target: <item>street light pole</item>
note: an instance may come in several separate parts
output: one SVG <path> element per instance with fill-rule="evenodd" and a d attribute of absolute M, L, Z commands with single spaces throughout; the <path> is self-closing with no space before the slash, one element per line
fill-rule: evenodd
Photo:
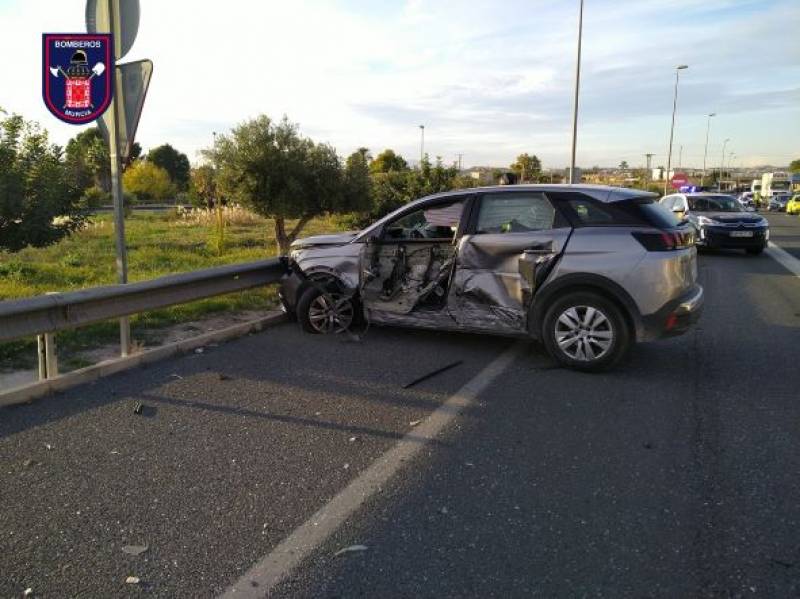
<path fill-rule="evenodd" d="M 706 175 L 706 164 L 708 148 L 709 137 L 710 127 L 710 121 L 712 117 L 716 116 L 716 113 L 709 113 L 707 116 L 707 128 L 705 144 L 703 164 L 703 172 L 701 178 L 701 188 L 704 184 L 704 179 Z"/>
<path fill-rule="evenodd" d="M 581 54 L 582 32 L 583 8 L 584 4 L 583 0 L 579 0 L 578 32 L 577 41 L 577 52 L 574 94 L 573 127 L 572 133 L 571 156 L 569 172 L 569 185 L 575 183 L 575 167 L 576 157 L 577 127 L 579 100 Z"/>
<path fill-rule="evenodd" d="M 668 188 L 671 166 L 671 159 L 674 133 L 674 129 L 676 112 L 679 78 L 679 74 L 680 70 L 687 69 L 689 65 L 677 65 L 675 72 L 675 79 L 673 103 L 672 117 L 669 142 L 667 167 L 665 175 L 664 190 L 664 195 L 667 195 L 667 186 Z"/>
<path fill-rule="evenodd" d="M 717 187 L 719 192 L 721 189 L 721 180 L 723 176 L 725 151 L 727 143 L 730 141 L 730 138 L 726 138 L 723 143 L 721 159 L 719 176 L 718 181 L 718 185 Z"/>
<path fill-rule="evenodd" d="M 424 160 L 424 132 L 425 126 L 422 124 L 420 124 L 419 127 L 421 131 L 420 154 L 420 169 L 422 168 L 422 164 Z"/>

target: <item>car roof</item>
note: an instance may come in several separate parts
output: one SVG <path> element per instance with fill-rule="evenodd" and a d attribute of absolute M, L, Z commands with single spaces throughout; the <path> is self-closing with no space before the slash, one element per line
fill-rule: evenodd
<path fill-rule="evenodd" d="M 410 205 L 447 197 L 476 193 L 507 193 L 531 191 L 542 192 L 580 192 L 602 202 L 612 202 L 637 197 L 657 198 L 659 194 L 637 189 L 600 185 L 578 184 L 519 184 L 515 185 L 500 185 L 461 189 L 432 194 L 411 202 Z"/>

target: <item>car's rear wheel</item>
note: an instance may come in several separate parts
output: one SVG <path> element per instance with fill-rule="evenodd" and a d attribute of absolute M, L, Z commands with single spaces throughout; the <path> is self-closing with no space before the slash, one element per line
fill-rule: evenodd
<path fill-rule="evenodd" d="M 549 354 L 560 363 L 571 368 L 587 371 L 598 371 L 610 368 L 617 364 L 627 352 L 631 343 L 631 332 L 621 311 L 616 304 L 601 295 L 590 292 L 572 292 L 554 302 L 547 311 L 543 323 L 542 339 Z"/>
<path fill-rule="evenodd" d="M 352 296 L 341 289 L 339 285 L 316 283 L 303 293 L 297 305 L 297 317 L 304 331 L 311 333 L 322 334 L 339 333 L 348 330 L 357 320 L 357 303 Z"/>

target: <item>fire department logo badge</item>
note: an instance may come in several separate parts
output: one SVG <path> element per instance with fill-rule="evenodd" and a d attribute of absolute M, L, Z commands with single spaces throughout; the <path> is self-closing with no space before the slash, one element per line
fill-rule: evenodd
<path fill-rule="evenodd" d="M 83 124 L 96 120 L 108 107 L 112 98 L 112 77 L 114 70 L 111 34 L 43 34 L 43 99 L 50 112 L 62 121 L 73 124 Z"/>

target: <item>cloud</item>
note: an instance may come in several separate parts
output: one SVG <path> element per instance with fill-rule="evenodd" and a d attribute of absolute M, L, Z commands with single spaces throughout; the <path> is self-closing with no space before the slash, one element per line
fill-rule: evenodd
<path fill-rule="evenodd" d="M 222 131 L 262 112 L 278 118 L 285 113 L 307 134 L 335 145 L 343 155 L 360 146 L 391 147 L 412 158 L 419 152 L 419 123 L 426 123 L 426 148 L 448 160 L 464 152 L 466 164 L 507 164 L 521 151 L 537 152 L 550 167 L 566 164 L 569 141 L 575 54 L 576 14 L 573 4 L 511 0 L 502 3 L 480 0 L 459 5 L 429 0 L 387 4 L 358 0 L 278 2 L 254 0 L 212 4 L 186 0 L 143 0 L 139 37 L 128 59 L 152 58 L 156 69 L 137 137 L 146 148 L 168 141 L 196 159 L 196 150 L 210 143 L 212 131 Z M 615 164 L 624 158 L 635 165 L 645 151 L 664 151 L 671 107 L 674 65 L 688 62 L 690 69 L 682 72 L 676 137 L 689 157 L 702 153 L 706 112 L 720 112 L 714 127 L 735 141 L 745 161 L 772 154 L 785 163 L 800 150 L 800 107 L 797 86 L 800 76 L 800 41 L 791 33 L 800 27 L 800 8 L 792 1 L 677 0 L 668 6 L 654 0 L 631 3 L 596 0 L 586 2 L 578 152 L 580 163 Z M 41 121 L 61 144 L 77 131 L 50 118 L 41 103 L 39 35 L 45 31 L 82 30 L 82 1 L 20 0 L 0 3 L 2 49 L 20 59 L 4 76 L 0 105 Z M 781 122 L 782 135 L 758 135 L 764 122 Z"/>

